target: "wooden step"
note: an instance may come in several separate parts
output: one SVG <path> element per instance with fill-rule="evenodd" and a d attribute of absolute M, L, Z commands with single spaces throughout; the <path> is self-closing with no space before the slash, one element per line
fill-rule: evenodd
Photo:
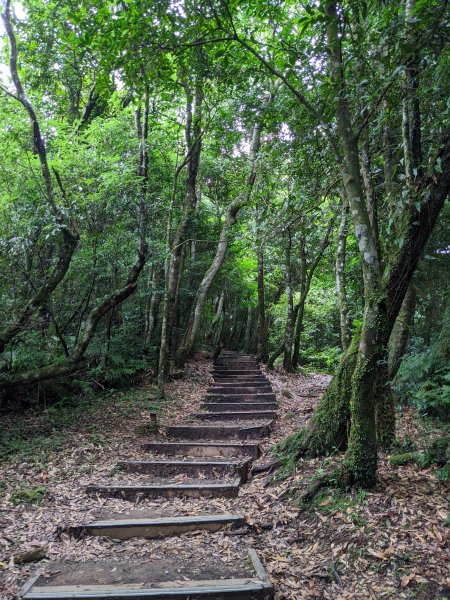
<path fill-rule="evenodd" d="M 245 385 L 231 386 L 217 384 L 208 388 L 208 394 L 220 394 L 235 393 L 240 394 L 263 393 L 270 393 L 273 391 L 271 385 L 251 386 L 243 386 Z"/>
<path fill-rule="evenodd" d="M 275 419 L 278 414 L 274 411 L 255 411 L 239 410 L 241 411 L 229 412 L 209 412 L 195 413 L 189 416 L 199 420 L 219 420 L 217 421 L 225 420 L 227 421 L 232 420 L 236 420 L 269 419 Z"/>
<path fill-rule="evenodd" d="M 225 380 L 225 381 L 214 382 L 212 385 L 214 387 L 230 387 L 238 385 L 240 387 L 258 387 L 271 386 L 270 381 L 266 378 L 261 381 L 250 380 L 248 384 L 244 381 L 240 380 L 237 383 L 232 381 L 230 382 Z"/>
<path fill-rule="evenodd" d="M 254 402 L 250 401 L 240 402 L 225 402 L 220 401 L 216 402 L 209 401 L 202 404 L 200 408 L 213 412 L 232 412 L 241 410 L 260 411 L 274 410 L 278 407 L 276 402 Z"/>
<path fill-rule="evenodd" d="M 261 369 L 236 369 L 232 367 L 221 369 L 223 368 L 213 368 L 213 375 L 262 375 Z"/>
<path fill-rule="evenodd" d="M 207 442 L 153 442 L 143 445 L 143 450 L 159 455 L 170 456 L 174 456 L 178 455 L 203 458 L 220 456 L 228 458 L 245 457 L 256 459 L 260 456 L 261 451 L 258 444 L 254 443 L 247 443 Z"/>
<path fill-rule="evenodd" d="M 70 527 L 68 532 L 78 537 L 83 535 L 102 536 L 124 540 L 136 537 L 149 538 L 157 538 L 185 533 L 198 530 L 207 530 L 211 532 L 215 532 L 225 527 L 242 527 L 245 523 L 245 519 L 242 515 L 226 514 L 212 514 L 210 515 L 182 516 L 151 518 L 117 518 L 109 520 L 98 520 L 80 527 Z"/>
<path fill-rule="evenodd" d="M 113 561 L 78 563 L 71 565 L 55 563 L 50 564 L 52 575 L 46 576 L 45 569 L 40 569 L 27 581 L 20 594 L 22 600 L 144 600 L 148 599 L 159 600 L 274 600 L 274 591 L 266 571 L 254 550 L 250 548 L 249 553 L 251 576 L 243 577 L 243 573 L 235 570 L 240 577 L 216 579 L 186 577 L 184 581 L 178 574 L 185 572 L 183 561 L 172 559 L 174 575 L 173 580 L 167 580 L 164 569 L 158 577 L 157 568 L 153 563 L 156 578 L 149 583 L 146 568 L 142 563 L 130 562 L 123 566 Z M 131 583 L 123 582 L 116 574 L 119 569 L 127 573 L 138 573 L 137 581 Z M 213 572 L 218 576 L 225 566 L 217 554 L 217 565 Z M 108 583 L 96 583 L 97 580 Z"/>
<path fill-rule="evenodd" d="M 213 439 L 256 439 L 269 436 L 272 422 L 267 423 L 247 426 L 223 425 L 180 425 L 166 426 L 167 435 L 178 438 L 202 440 Z"/>
<path fill-rule="evenodd" d="M 230 376 L 219 375 L 215 375 L 213 379 L 214 383 L 221 385 L 225 383 L 236 385 L 243 385 L 252 386 L 258 383 L 262 383 L 267 385 L 269 382 L 265 376 L 257 376 L 251 377 L 242 375 Z"/>
<path fill-rule="evenodd" d="M 121 461 L 116 464 L 118 468 L 127 472 L 151 474 L 160 477 L 172 477 L 183 474 L 195 478 L 201 475 L 211 475 L 215 477 L 227 475 L 232 476 L 239 475 L 242 481 L 246 481 L 250 464 L 250 459 L 241 462 L 219 461 L 199 461 L 179 460 L 165 461 L 161 460 L 157 461 L 138 461 L 134 460 L 126 461 Z"/>
<path fill-rule="evenodd" d="M 226 483 L 219 483 L 201 482 L 177 484 L 153 484 L 147 485 L 143 484 L 131 485 L 91 485 L 86 488 L 86 493 L 99 495 L 105 497 L 115 497 L 134 501 L 137 497 L 148 498 L 186 496 L 193 497 L 233 497 L 237 496 L 241 479 L 239 476 L 230 482 Z"/>
<path fill-rule="evenodd" d="M 268 392 L 266 393 L 253 393 L 249 394 L 245 393 L 231 393 L 227 394 L 219 393 L 207 393 L 203 400 L 218 402 L 223 401 L 227 402 L 231 401 L 242 402 L 267 401 L 275 401 L 277 396 L 273 393 Z"/>

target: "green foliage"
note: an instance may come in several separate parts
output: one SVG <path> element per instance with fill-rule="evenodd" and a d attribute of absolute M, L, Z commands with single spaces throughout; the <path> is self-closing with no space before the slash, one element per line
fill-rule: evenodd
<path fill-rule="evenodd" d="M 421 414 L 425 416 L 435 417 L 445 422 L 450 422 L 450 364 L 433 372 L 432 367 L 436 346 L 425 347 L 420 340 L 414 340 L 410 352 L 403 359 L 396 378 L 394 389 L 401 401 L 410 403 L 417 407 Z"/>
<path fill-rule="evenodd" d="M 11 494 L 10 500 L 13 505 L 16 506 L 20 504 L 32 504 L 41 502 L 47 493 L 47 489 L 44 485 L 31 488 L 19 488 L 13 491 Z"/>

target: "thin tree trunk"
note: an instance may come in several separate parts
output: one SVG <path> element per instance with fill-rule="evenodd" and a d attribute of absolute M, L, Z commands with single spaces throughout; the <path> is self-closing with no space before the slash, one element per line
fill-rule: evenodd
<path fill-rule="evenodd" d="M 265 302 L 265 291 L 264 268 L 264 253 L 262 245 L 259 243 L 257 252 L 258 268 L 257 274 L 258 296 L 258 360 L 264 363 L 268 361 L 269 356 L 268 351 L 268 333 L 266 317 Z"/>
<path fill-rule="evenodd" d="M 253 310 L 252 306 L 248 306 L 247 311 L 246 325 L 245 332 L 244 350 L 245 354 L 250 354 L 251 350 L 251 336 L 252 332 L 253 314 Z"/>
<path fill-rule="evenodd" d="M 411 326 L 415 308 L 415 296 L 414 285 L 411 283 L 405 296 L 400 310 L 390 336 L 388 348 L 388 377 L 391 382 L 394 379 L 397 373 L 407 345 Z"/>
<path fill-rule="evenodd" d="M 251 145 L 249 157 L 250 163 L 250 173 L 247 179 L 246 188 L 243 194 L 238 198 L 232 202 L 227 211 L 224 224 L 221 231 L 220 238 L 214 258 L 203 278 L 198 289 L 193 307 L 183 340 L 177 353 L 176 360 L 177 366 L 182 367 L 187 357 L 191 354 L 200 322 L 207 295 L 216 275 L 222 266 L 225 259 L 229 241 L 230 230 L 236 221 L 237 215 L 240 209 L 249 203 L 256 177 L 256 162 L 260 146 L 262 123 L 259 122 L 254 125 Z"/>
<path fill-rule="evenodd" d="M 348 348 L 351 338 L 349 323 L 348 308 L 345 280 L 346 246 L 348 231 L 348 204 L 343 196 L 342 202 L 341 217 L 338 236 L 336 253 L 335 274 L 336 289 L 339 306 L 341 344 L 344 351 Z"/>
<path fill-rule="evenodd" d="M 186 161 L 188 167 L 187 184 L 187 197 L 182 216 L 173 241 L 167 271 L 163 310 L 158 368 L 158 387 L 160 396 L 164 397 L 164 386 L 169 364 L 168 360 L 170 349 L 170 343 L 174 320 L 175 304 L 181 271 L 182 253 L 191 215 L 196 202 L 196 183 L 200 159 L 201 145 L 201 123 L 203 96 L 203 83 L 200 77 L 196 82 L 195 99 L 193 99 L 188 87 L 184 86 L 187 93 L 187 117 L 185 131 L 186 143 L 188 150 Z"/>
<path fill-rule="evenodd" d="M 292 243 L 291 234 L 288 228 L 286 233 L 287 239 L 285 253 L 285 275 L 286 289 L 287 311 L 285 332 L 284 341 L 284 352 L 283 367 L 287 373 L 292 371 L 292 348 L 293 342 L 294 320 L 293 291 L 292 280 L 291 257 L 291 251 Z"/>
<path fill-rule="evenodd" d="M 301 278 L 300 294 L 300 299 L 296 309 L 296 315 L 293 322 L 296 323 L 294 346 L 292 361 L 293 368 L 296 368 L 300 362 L 300 348 L 301 334 L 303 330 L 303 323 L 306 301 L 310 290 L 313 277 L 316 270 L 323 256 L 331 241 L 331 235 L 335 219 L 331 218 L 325 234 L 318 251 L 311 263 L 309 269 L 307 268 L 306 245 L 303 237 L 300 248 Z"/>

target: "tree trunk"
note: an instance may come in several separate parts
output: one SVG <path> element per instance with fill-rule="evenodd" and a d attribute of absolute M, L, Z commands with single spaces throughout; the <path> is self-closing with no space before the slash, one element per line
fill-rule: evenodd
<path fill-rule="evenodd" d="M 192 351 L 200 322 L 207 295 L 216 275 L 222 266 L 225 259 L 229 241 L 230 230 L 236 221 L 238 211 L 249 202 L 256 177 L 256 163 L 260 145 L 262 123 L 256 123 L 253 129 L 252 139 L 249 157 L 250 163 L 250 173 L 247 179 L 246 188 L 243 194 L 238 198 L 232 202 L 228 208 L 214 259 L 204 276 L 199 286 L 184 337 L 176 356 L 176 363 L 181 368 Z"/>
<path fill-rule="evenodd" d="M 191 214 L 196 202 L 196 183 L 200 159 L 201 145 L 201 122 L 203 98 L 202 78 L 199 78 L 196 83 L 195 98 L 193 99 L 188 86 L 185 86 L 187 98 L 187 116 L 185 130 L 187 152 L 186 163 L 188 168 L 187 183 L 187 195 L 185 207 L 173 241 L 167 270 L 163 309 L 158 370 L 158 388 L 160 397 L 164 397 L 164 385 L 169 366 L 170 341 L 172 334 L 175 312 L 175 306 L 181 270 L 183 247 L 189 225 Z"/>
<path fill-rule="evenodd" d="M 260 244 L 257 251 L 258 267 L 257 277 L 258 291 L 258 360 L 264 363 L 267 363 L 269 357 L 268 352 L 268 333 L 265 306 L 265 292 L 264 269 L 264 254 L 262 245 Z"/>
<path fill-rule="evenodd" d="M 348 204 L 343 196 L 342 203 L 341 216 L 337 244 L 335 270 L 335 277 L 337 297 L 338 297 L 340 322 L 341 345 L 344 351 L 348 348 L 351 338 L 349 323 L 348 307 L 345 283 L 346 246 L 348 231 Z"/>
<path fill-rule="evenodd" d="M 291 257 L 291 251 L 292 243 L 291 234 L 288 228 L 286 232 L 287 238 L 285 253 L 285 275 L 286 289 L 287 311 L 285 332 L 284 341 L 284 352 L 283 367 L 286 372 L 292 372 L 292 348 L 293 342 L 294 320 L 293 291 L 292 280 Z"/>
<path fill-rule="evenodd" d="M 377 376 L 377 365 L 382 353 L 383 333 L 386 329 L 386 306 L 382 299 L 381 280 L 381 270 L 376 241 L 366 205 L 363 201 L 363 189 L 358 152 L 358 145 L 351 120 L 344 77 L 339 19 L 336 3 L 332 0 L 326 3 L 326 14 L 329 20 L 327 28 L 327 39 L 330 55 L 330 73 L 338 99 L 336 107 L 336 122 L 343 153 L 343 181 L 361 257 L 364 283 L 364 316 L 356 365 L 352 380 L 352 392 L 350 404 L 351 424 L 348 446 L 344 463 L 343 475 L 349 482 L 369 488 L 375 484 L 377 467 L 377 447 L 375 421 L 375 405 L 374 388 Z"/>
<path fill-rule="evenodd" d="M 248 306 L 247 313 L 245 333 L 244 350 L 245 354 L 250 354 L 251 350 L 251 341 L 253 314 L 253 310 L 252 306 Z"/>
<path fill-rule="evenodd" d="M 329 223 L 324 237 L 317 253 L 311 262 L 308 270 L 307 266 L 306 245 L 306 239 L 302 238 L 300 255 L 301 271 L 300 300 L 295 309 L 294 324 L 296 321 L 296 326 L 292 365 L 295 369 L 299 365 L 300 361 L 300 345 L 306 301 L 310 290 L 313 277 L 316 270 L 323 256 L 331 241 L 331 234 L 335 219 L 333 217 Z"/>
<path fill-rule="evenodd" d="M 409 336 L 412 320 L 415 308 L 415 296 L 414 285 L 411 283 L 405 296 L 400 310 L 391 333 L 388 346 L 388 377 L 391 382 L 394 379 L 398 371 L 403 356 L 405 351 Z"/>

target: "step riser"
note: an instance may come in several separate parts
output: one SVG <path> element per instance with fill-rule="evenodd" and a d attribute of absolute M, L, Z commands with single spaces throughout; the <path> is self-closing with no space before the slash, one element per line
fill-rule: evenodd
<path fill-rule="evenodd" d="M 258 387 L 254 387 L 242 385 L 240 385 L 233 387 L 229 386 L 229 387 L 217 385 L 209 388 L 208 390 L 208 394 L 274 394 L 271 386 L 267 385 Z"/>
<path fill-rule="evenodd" d="M 238 361 L 230 362 L 232 361 L 229 361 L 225 362 L 214 362 L 213 365 L 214 368 L 248 368 L 246 367 L 253 368 L 260 368 L 260 366 L 257 362 L 247 361 Z"/>
<path fill-rule="evenodd" d="M 235 412 L 240 410 L 261 411 L 269 411 L 277 409 L 277 404 L 274 402 L 261 403 L 247 402 L 236 402 L 232 403 L 226 402 L 209 402 L 204 404 L 200 407 L 211 412 Z"/>
<path fill-rule="evenodd" d="M 103 497 L 118 498 L 134 501 L 138 498 L 156 498 L 163 497 L 167 498 L 178 497 L 211 498 L 216 497 L 225 497 L 232 498 L 238 495 L 239 486 L 235 485 L 229 485 L 231 486 L 195 488 L 185 488 L 179 487 L 178 489 L 168 488 L 161 486 L 149 488 L 137 486 L 129 489 L 118 487 L 88 488 L 86 493 L 98 495 Z"/>
<path fill-rule="evenodd" d="M 215 521 L 206 522 L 196 521 L 194 519 L 190 522 L 144 525 L 123 525 L 119 526 L 111 525 L 96 526 L 96 525 L 88 525 L 82 528 L 74 528 L 80 530 L 86 535 L 111 537 L 113 539 L 118 539 L 125 540 L 137 537 L 151 539 L 177 535 L 193 531 L 205 530 L 212 532 L 216 532 L 226 527 L 237 527 L 245 525 L 245 520 L 242 516 L 231 519 L 223 519 Z"/>
<path fill-rule="evenodd" d="M 168 426 L 166 429 L 168 436 L 183 439 L 212 439 L 237 440 L 258 439 L 263 437 L 267 437 L 270 433 L 270 425 L 262 425 L 246 429 L 245 428 L 227 429 L 220 427 L 202 427 L 201 430 L 192 428 L 188 426 Z"/>
<path fill-rule="evenodd" d="M 269 380 L 263 375 L 214 375 L 213 380 L 221 382 L 223 381 L 229 383 L 257 383 L 255 382 L 262 383 L 269 383 Z"/>
<path fill-rule="evenodd" d="M 241 375 L 256 376 L 263 375 L 259 369 L 255 370 L 233 369 L 224 370 L 213 370 L 213 376 L 219 376 L 223 375 L 230 376 Z"/>
<path fill-rule="evenodd" d="M 169 444 L 153 443 L 143 445 L 143 451 L 151 452 L 163 456 L 183 456 L 195 458 L 213 458 L 219 456 L 223 458 L 248 458 L 257 459 L 260 455 L 260 450 L 257 444 L 229 446 L 225 445 L 212 445 L 182 444 L 173 443 Z"/>
<path fill-rule="evenodd" d="M 195 478 L 201 475 L 211 475 L 216 477 L 223 476 L 231 476 L 240 475 L 242 480 L 246 480 L 248 469 L 248 463 L 244 464 L 223 464 L 211 462 L 210 464 L 206 463 L 193 464 L 181 461 L 178 463 L 170 465 L 154 462 L 132 462 L 128 463 L 124 462 L 118 462 L 117 467 L 121 470 L 132 473 L 136 473 L 151 474 L 158 477 L 174 477 L 178 475 L 184 475 Z"/>
<path fill-rule="evenodd" d="M 253 411 L 246 411 L 244 412 L 238 412 L 226 413 L 228 412 L 210 413 L 207 412 L 203 413 L 197 413 L 192 416 L 198 420 L 206 420 L 229 421 L 241 421 L 259 419 L 275 419 L 277 415 L 274 411 L 259 412 Z"/>
<path fill-rule="evenodd" d="M 272 387 L 268 381 L 252 381 L 248 383 L 242 381 L 234 382 L 222 381 L 218 381 L 212 385 L 209 389 L 210 392 L 214 394 L 214 390 L 219 389 L 226 391 L 224 392 L 234 391 L 238 394 L 243 390 L 248 389 L 254 390 L 258 393 L 269 392 L 273 391 Z"/>

